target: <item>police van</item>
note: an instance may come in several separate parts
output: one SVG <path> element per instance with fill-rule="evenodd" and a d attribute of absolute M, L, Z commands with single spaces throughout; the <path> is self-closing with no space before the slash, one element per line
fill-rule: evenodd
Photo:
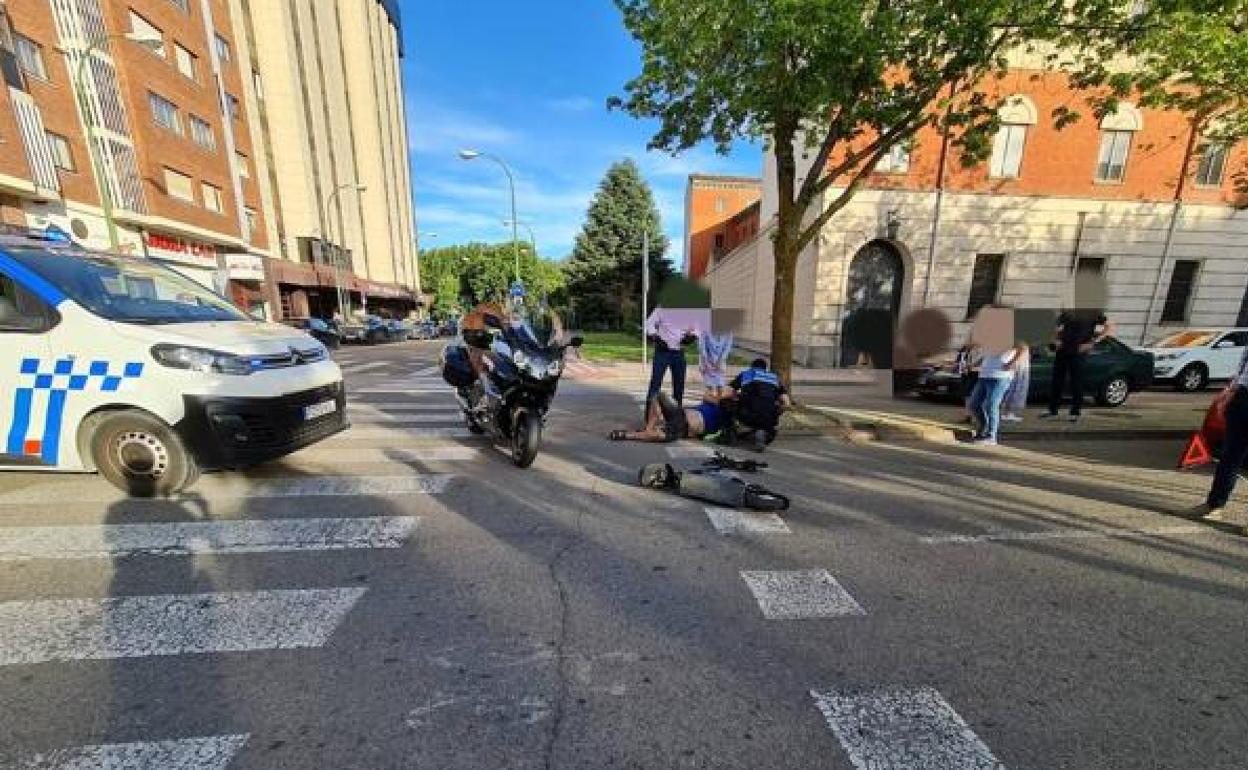
<path fill-rule="evenodd" d="M 139 496 L 170 495 L 192 484 L 203 470 L 243 468 L 288 454 L 346 429 L 343 375 L 322 344 L 297 329 L 251 320 L 223 298 L 187 278 L 152 261 L 87 251 L 55 237 L 33 233 L 0 232 L 0 470 L 97 471 L 119 488 Z"/>

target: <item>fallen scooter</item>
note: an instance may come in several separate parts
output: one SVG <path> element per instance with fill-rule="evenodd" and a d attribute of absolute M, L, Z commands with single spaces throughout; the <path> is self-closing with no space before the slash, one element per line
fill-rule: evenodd
<path fill-rule="evenodd" d="M 791 504 L 788 497 L 758 484 L 750 483 L 732 471 L 756 472 L 767 467 L 766 463 L 750 460 L 739 460 L 719 452 L 706 460 L 701 468 L 679 471 L 670 464 L 660 463 L 645 465 L 639 472 L 639 484 L 647 488 L 671 490 L 682 496 L 727 507 L 767 512 L 787 510 Z"/>

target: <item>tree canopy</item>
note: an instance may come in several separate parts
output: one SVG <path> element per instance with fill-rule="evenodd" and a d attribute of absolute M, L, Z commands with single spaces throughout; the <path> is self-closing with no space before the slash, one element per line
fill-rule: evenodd
<path fill-rule="evenodd" d="M 1086 68 L 1140 33 L 1128 3 L 1121 0 L 799 0 L 617 0 L 625 25 L 642 46 L 642 71 L 612 103 L 639 118 L 659 121 L 650 147 L 678 152 L 709 140 L 725 153 L 737 139 L 764 139 L 776 165 L 778 215 L 772 231 L 776 262 L 771 347 L 775 365 L 787 378 L 792 360 L 794 288 L 797 258 L 835 214 L 846 206 L 883 156 L 927 125 L 948 131 L 954 147 L 968 162 L 987 158 L 999 121 L 989 85 L 993 75 L 1009 68 L 1012 57 L 1025 52 L 1055 68 L 1061 50 Z"/>
<path fill-rule="evenodd" d="M 669 245 L 661 224 L 660 215 L 649 186 L 632 160 L 624 160 L 613 165 L 608 169 L 588 210 L 585 224 L 577 237 L 574 250 L 565 268 L 568 281 L 568 292 L 575 304 L 578 321 L 581 325 L 619 328 L 639 321 L 643 240 L 648 232 L 652 293 L 673 271 L 665 256 Z"/>
<path fill-rule="evenodd" d="M 497 244 L 474 243 L 432 249 L 421 255 L 422 281 L 432 289 L 434 295 L 433 312 L 442 317 L 453 316 L 465 311 L 465 303 L 504 299 L 514 278 L 514 257 L 511 242 Z M 546 299 L 554 304 L 560 303 L 565 280 L 559 264 L 537 257 L 529 244 L 521 244 L 520 273 L 529 297 Z"/>

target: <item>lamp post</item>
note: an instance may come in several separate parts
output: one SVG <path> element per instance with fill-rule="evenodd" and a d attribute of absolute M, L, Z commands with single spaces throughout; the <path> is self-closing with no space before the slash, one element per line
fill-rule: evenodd
<path fill-rule="evenodd" d="M 511 223 L 513 239 L 513 249 L 515 265 L 515 281 L 520 282 L 520 262 L 517 214 L 514 176 L 510 168 L 502 159 L 495 155 L 471 149 L 462 149 L 458 154 L 461 159 L 469 161 L 484 157 L 496 163 L 502 168 L 508 179 L 510 192 L 511 208 Z"/>
<path fill-rule="evenodd" d="M 164 45 L 164 38 L 131 32 L 107 34 L 92 39 L 85 48 L 79 49 L 79 57 L 74 72 L 72 84 L 86 123 L 87 143 L 107 230 L 111 250 L 116 251 L 120 248 L 119 234 L 114 219 L 114 204 L 110 185 L 105 175 L 105 166 L 98 152 L 96 141 L 96 126 L 92 106 L 83 85 L 84 81 L 86 64 L 96 52 L 103 50 L 111 40 L 120 39 L 127 40 L 154 51 Z"/>
<path fill-rule="evenodd" d="M 518 223 L 527 230 L 530 236 L 530 242 L 535 258 L 537 255 L 537 249 L 534 231 L 531 225 L 524 222 Z M 514 224 L 511 221 L 505 220 L 502 223 L 504 227 L 510 227 Z"/>
<path fill-rule="evenodd" d="M 332 213 L 333 205 L 337 198 L 342 192 L 350 190 L 360 194 L 366 192 L 367 186 L 356 182 L 339 185 L 329 195 L 326 202 L 327 216 L 327 239 L 331 248 L 339 251 L 334 256 L 334 270 L 335 284 L 339 307 L 343 324 L 347 322 L 350 310 L 349 290 L 344 294 L 341 279 L 341 255 L 342 249 L 333 242 L 333 217 Z"/>

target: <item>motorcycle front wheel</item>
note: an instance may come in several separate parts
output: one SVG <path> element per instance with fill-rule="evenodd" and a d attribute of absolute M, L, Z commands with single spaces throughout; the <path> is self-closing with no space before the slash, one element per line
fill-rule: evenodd
<path fill-rule="evenodd" d="M 541 419 L 526 409 L 519 409 L 515 414 L 511 440 L 512 460 L 517 467 L 524 468 L 530 467 L 536 458 L 540 446 L 542 427 Z"/>

